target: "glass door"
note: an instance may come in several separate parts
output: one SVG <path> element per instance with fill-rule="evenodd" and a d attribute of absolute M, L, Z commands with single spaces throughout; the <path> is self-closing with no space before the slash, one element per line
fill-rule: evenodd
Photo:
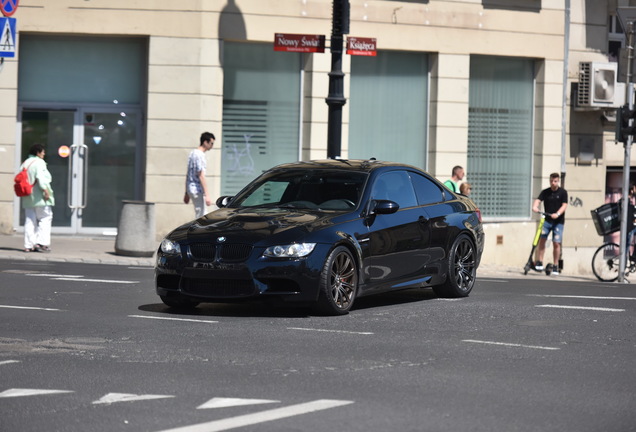
<path fill-rule="evenodd" d="M 68 199 L 69 180 L 68 169 L 68 155 L 64 156 L 64 149 L 76 142 L 74 125 L 77 114 L 77 110 L 54 110 L 24 109 L 21 113 L 21 137 L 22 141 L 20 162 L 28 157 L 29 148 L 34 144 L 44 145 L 46 149 L 45 161 L 52 176 L 52 187 L 54 191 L 55 203 L 53 210 L 53 223 L 54 231 L 68 233 L 76 231 L 72 210 L 65 205 Z M 24 219 L 24 213 L 18 198 L 16 207 L 19 211 L 19 225 L 23 227 Z M 60 153 L 58 149 L 63 149 Z"/>
<path fill-rule="evenodd" d="M 79 192 L 72 203 L 78 210 L 81 226 L 85 230 L 89 228 L 96 229 L 117 227 L 122 200 L 135 200 L 137 179 L 136 172 L 140 115 L 134 111 L 109 111 L 81 110 L 83 139 L 73 152 L 77 157 L 73 164 L 73 175 L 77 175 L 77 181 L 72 188 Z"/>
<path fill-rule="evenodd" d="M 140 127 L 141 117 L 139 109 L 101 109 L 78 107 L 74 109 L 64 109 L 56 110 L 23 108 L 21 112 L 22 150 L 22 161 L 26 158 L 31 145 L 39 143 L 45 146 L 47 153 L 45 160 L 52 175 L 55 199 L 53 233 L 115 234 L 122 200 L 138 199 L 141 191 L 141 164 Z M 20 225 L 24 219 L 20 211 Z"/>

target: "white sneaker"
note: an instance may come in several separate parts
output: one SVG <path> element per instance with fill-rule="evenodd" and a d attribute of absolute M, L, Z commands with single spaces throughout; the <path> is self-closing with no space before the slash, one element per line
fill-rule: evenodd
<path fill-rule="evenodd" d="M 559 275 L 559 271 L 558 267 L 553 267 L 553 269 L 551 273 L 552 275 L 557 276 Z"/>

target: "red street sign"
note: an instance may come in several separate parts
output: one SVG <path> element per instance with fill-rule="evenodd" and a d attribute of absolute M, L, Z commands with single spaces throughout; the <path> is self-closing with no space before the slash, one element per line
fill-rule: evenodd
<path fill-rule="evenodd" d="M 18 7 L 19 0 L 0 0 L 0 7 L 1 11 L 4 16 L 9 17 L 14 14 Z"/>
<path fill-rule="evenodd" d="M 376 56 L 377 53 L 376 48 L 376 38 L 347 37 L 347 54 L 353 55 L 368 56 Z"/>
<path fill-rule="evenodd" d="M 322 53 L 325 49 L 325 35 L 288 34 L 276 33 L 275 35 L 274 48 L 275 51 L 295 52 L 309 53 L 318 52 Z"/>

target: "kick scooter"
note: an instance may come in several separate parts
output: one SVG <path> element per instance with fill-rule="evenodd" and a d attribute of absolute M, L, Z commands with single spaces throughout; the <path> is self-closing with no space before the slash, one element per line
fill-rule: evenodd
<path fill-rule="evenodd" d="M 531 269 L 540 273 L 543 270 L 537 270 L 533 258 L 534 253 L 539 241 L 541 232 L 544 224 L 547 213 L 541 211 L 541 217 L 534 238 L 531 251 L 527 262 L 524 267 L 524 275 L 527 275 L 528 271 Z M 552 264 L 548 264 L 545 269 L 547 275 L 550 275 L 552 271 Z"/>

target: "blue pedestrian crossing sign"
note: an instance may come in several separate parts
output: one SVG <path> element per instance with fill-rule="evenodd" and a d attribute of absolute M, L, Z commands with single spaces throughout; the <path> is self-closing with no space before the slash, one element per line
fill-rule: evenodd
<path fill-rule="evenodd" d="M 0 17 L 0 57 L 15 57 L 16 49 L 16 18 L 4 17 Z"/>

